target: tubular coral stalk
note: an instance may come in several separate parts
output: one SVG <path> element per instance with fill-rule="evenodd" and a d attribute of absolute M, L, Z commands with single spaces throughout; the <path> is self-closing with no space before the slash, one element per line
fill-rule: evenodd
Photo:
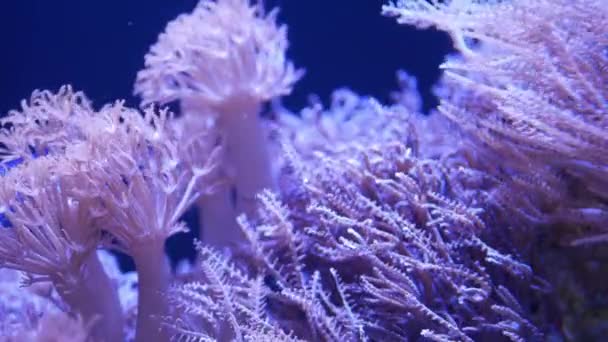
<path fill-rule="evenodd" d="M 202 223 L 201 235 L 205 242 L 217 246 L 225 246 L 233 242 L 242 240 L 243 236 L 236 222 L 236 217 L 243 213 L 251 217 L 256 213 L 255 202 L 256 195 L 264 189 L 276 190 L 276 180 L 272 173 L 271 161 L 267 147 L 266 134 L 259 118 L 260 102 L 243 97 L 236 97 L 217 108 L 217 130 L 225 147 L 224 152 L 224 166 L 230 180 L 229 187 L 224 187 L 212 195 L 203 197 L 197 202 L 202 214 Z M 236 195 L 233 201 L 232 194 L 233 189 Z"/>
<path fill-rule="evenodd" d="M 225 140 L 226 148 L 226 163 L 233 180 L 236 192 L 236 198 L 235 207 L 238 214 L 244 213 L 249 216 L 255 214 L 255 196 L 264 189 L 275 190 L 276 186 L 273 178 L 271 165 L 264 131 L 258 116 L 260 107 L 259 103 L 235 100 L 231 105 L 222 108 L 218 123 Z"/>
<path fill-rule="evenodd" d="M 170 102 L 178 99 L 186 116 L 198 117 L 202 120 L 213 117 L 220 137 L 226 150 L 224 168 L 230 175 L 236 191 L 235 207 L 225 207 L 232 193 L 216 194 L 223 206 L 203 209 L 205 225 L 205 236 L 212 238 L 219 228 L 227 237 L 220 240 L 231 240 L 241 234 L 232 215 L 227 219 L 219 215 L 236 210 L 235 214 L 254 214 L 254 199 L 256 194 L 264 189 L 275 189 L 264 133 L 257 116 L 262 103 L 277 97 L 289 94 L 293 86 L 303 74 L 286 57 L 287 41 L 286 28 L 276 24 L 276 10 L 266 14 L 259 1 L 241 0 L 202 0 L 191 14 L 182 15 L 168 25 L 166 30 L 146 56 L 146 68 L 138 73 L 134 93 L 141 95 L 144 104 Z"/>
<path fill-rule="evenodd" d="M 235 210 L 230 197 L 230 188 L 224 186 L 216 192 L 210 195 L 201 197 L 197 203 L 201 217 L 200 216 L 201 224 L 200 230 L 201 240 L 210 245 L 221 247 L 228 246 L 232 242 L 241 240 L 240 232 L 235 219 Z"/>
<path fill-rule="evenodd" d="M 229 245 L 231 241 L 235 241 L 236 236 L 233 234 L 240 231 L 237 227 L 235 219 L 235 209 L 232 203 L 230 186 L 226 184 L 218 187 L 214 192 L 200 196 L 196 203 L 199 214 L 199 238 L 206 243 L 219 247 L 223 247 Z M 219 134 L 216 129 L 210 129 L 210 123 L 215 121 L 209 116 L 200 116 L 200 105 L 195 101 L 182 100 L 180 104 L 183 116 L 176 126 L 180 129 L 181 139 L 185 139 L 194 130 L 209 131 L 211 141 L 216 142 L 220 140 Z"/>
<path fill-rule="evenodd" d="M 168 262 L 163 249 L 163 244 L 155 243 L 141 243 L 133 253 L 133 257 L 138 275 L 139 289 L 139 294 L 138 313 L 136 325 L 136 342 L 162 341 L 169 341 L 169 337 L 166 331 L 162 327 L 162 319 L 169 314 L 168 304 L 166 296 L 170 279 L 170 271 Z"/>
<path fill-rule="evenodd" d="M 224 166 L 230 178 L 229 187 L 224 187 L 212 195 L 203 197 L 197 202 L 202 214 L 202 228 L 201 235 L 205 242 L 217 246 L 225 246 L 237 241 L 242 241 L 243 236 L 236 222 L 236 217 L 244 213 L 251 217 L 255 212 L 255 196 L 264 189 L 276 190 L 276 183 L 272 174 L 271 161 L 268 153 L 266 137 L 258 115 L 260 106 L 257 102 L 241 101 L 235 99 L 230 106 L 226 105 L 219 109 L 220 114 L 217 120 L 218 129 L 225 147 L 224 156 Z M 233 202 L 232 193 L 233 189 L 236 195 Z"/>
<path fill-rule="evenodd" d="M 104 341 L 108 342 L 124 340 L 124 320 L 120 303 L 116 289 L 106 274 L 96 254 L 92 252 L 83 262 L 81 278 L 70 284 L 62 284 L 63 279 L 56 280 L 57 287 L 60 294 L 67 304 L 88 323 L 92 322 L 92 328 L 91 335 L 95 341 Z"/>

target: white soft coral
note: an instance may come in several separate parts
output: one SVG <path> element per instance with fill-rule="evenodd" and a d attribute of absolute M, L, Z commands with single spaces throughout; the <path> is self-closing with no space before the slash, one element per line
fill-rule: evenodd
<path fill-rule="evenodd" d="M 267 148 L 266 133 L 260 122 L 259 115 L 262 103 L 276 97 L 289 94 L 293 86 L 302 75 L 286 57 L 287 46 L 286 27 L 276 25 L 276 11 L 265 14 L 261 3 L 251 4 L 251 0 L 201 0 L 192 13 L 182 15 L 169 24 L 145 58 L 145 69 L 138 73 L 134 92 L 141 96 L 144 104 L 180 101 L 185 116 L 194 116 L 201 120 L 211 119 L 217 137 L 225 147 L 223 170 L 230 182 L 211 197 L 203 198 L 201 202 L 204 231 L 203 241 L 218 245 L 230 244 L 241 237 L 234 218 L 239 213 L 255 214 L 254 196 L 264 189 L 274 189 L 276 185 Z"/>
<path fill-rule="evenodd" d="M 122 339 L 122 316 L 117 295 L 94 252 L 97 247 L 100 233 L 93 223 L 103 212 L 97 199 L 86 195 L 86 180 L 79 174 L 68 147 L 82 140 L 82 136 L 77 127 L 78 117 L 93 115 L 83 96 L 66 87 L 56 94 L 48 92 L 35 92 L 29 104 L 24 103 L 21 112 L 13 111 L 5 121 L 8 125 L 2 133 L 6 149 L 6 159 L 11 163 L 3 165 L 8 169 L 0 182 L 0 200 L 2 204 L 2 214 L 9 225 L 0 230 L 0 266 L 25 271 L 28 276 L 28 283 L 51 281 L 73 313 L 82 317 L 85 322 L 95 322 L 92 333 L 95 338 L 102 340 Z"/>
<path fill-rule="evenodd" d="M 302 76 L 286 58 L 285 53 L 287 46 L 286 30 L 284 26 L 277 27 L 275 21 L 276 11 L 265 16 L 261 5 L 250 5 L 250 0 L 222 0 L 214 1 L 204 0 L 199 3 L 192 13 L 182 15 L 168 25 L 165 31 L 146 57 L 146 68 L 138 74 L 135 91 L 142 96 L 144 103 L 155 102 L 164 103 L 180 99 L 193 99 L 206 105 L 219 106 L 244 97 L 262 101 L 290 93 L 293 84 Z"/>

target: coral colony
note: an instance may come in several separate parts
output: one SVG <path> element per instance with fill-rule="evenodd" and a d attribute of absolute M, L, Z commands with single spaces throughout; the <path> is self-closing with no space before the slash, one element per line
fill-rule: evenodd
<path fill-rule="evenodd" d="M 382 14 L 422 29 L 432 27 L 449 33 L 458 53 L 446 59 L 436 92 L 441 104 L 429 115 L 422 115 L 415 80 L 402 72 L 393 103 L 382 103 L 344 89 L 334 92 L 330 106 L 314 103 L 294 114 L 274 100 L 290 93 L 304 73 L 287 58 L 287 29 L 276 22 L 276 11 L 266 12 L 261 4 L 248 0 L 202 0 L 193 11 L 171 21 L 149 52 L 133 86 L 142 103 L 141 109 L 128 108 L 120 101 L 95 109 L 85 94 L 66 85 L 57 91 L 36 91 L 1 120 L 0 341 L 546 341 L 593 341 L 608 337 L 608 252 L 608 2 L 604 0 L 402 0 L 384 4 Z M 196 262 L 172 270 L 163 247 L 168 238 L 190 229 L 200 229 Z M 133 258 L 137 272 L 122 273 L 109 250 L 123 252 Z M 200 227 L 189 227 L 179 219 L 193 206 L 200 212 Z M 175 114 L 163 108 L 170 103 L 180 104 Z M 260 115 L 271 100 L 273 115 Z"/>

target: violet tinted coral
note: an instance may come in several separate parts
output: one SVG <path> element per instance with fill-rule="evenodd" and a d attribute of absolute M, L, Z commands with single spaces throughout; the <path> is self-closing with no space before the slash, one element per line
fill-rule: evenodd
<path fill-rule="evenodd" d="M 71 316 L 55 303 L 50 293 L 38 293 L 33 289 L 24 289 L 20 287 L 19 276 L 17 272 L 3 269 L 0 273 L 0 294 L 3 299 L 0 309 L 0 335 L 3 341 L 9 342 L 26 341 L 60 341 L 83 342 L 92 337 L 91 326 L 85 323 L 82 318 Z"/>
<path fill-rule="evenodd" d="M 369 124 L 361 141 L 332 136 L 332 143 L 304 148 L 305 154 L 299 154 L 300 144 L 287 147 L 288 160 L 281 199 L 269 193 L 262 194 L 259 224 L 243 222 L 253 247 L 257 251 L 259 267 L 278 284 L 279 291 L 269 294 L 270 306 L 285 315 L 286 304 L 302 312 L 309 320 L 289 327 L 308 340 L 336 340 L 335 332 L 349 340 L 359 340 L 361 335 L 371 339 L 410 339 L 420 334 L 431 339 L 476 340 L 504 336 L 533 340 L 540 337 L 539 331 L 526 318 L 523 310 L 511 299 L 510 291 L 528 288 L 529 297 L 542 297 L 542 293 L 531 291 L 536 281 L 530 268 L 504 252 L 489 246 L 497 243 L 489 232 L 499 227 L 488 227 L 483 220 L 483 199 L 492 189 L 483 187 L 484 182 L 469 183 L 460 174 L 465 165 L 450 166 L 447 156 L 443 161 L 417 157 L 415 131 L 410 121 L 416 118 L 399 112 L 399 108 L 385 108 L 351 94 L 351 105 L 335 106 L 336 119 L 349 118 L 343 125 L 347 127 L 350 120 L 365 120 L 366 116 L 382 119 L 377 132 Z M 348 310 L 351 304 L 344 298 L 328 306 L 339 305 L 325 317 L 336 324 L 334 331 L 317 321 L 317 310 L 306 297 L 311 275 L 316 271 L 328 278 L 337 271 L 341 276 L 341 283 L 349 297 L 358 298 L 356 308 Z M 309 134 L 305 123 L 301 123 L 301 134 Z M 478 172 L 478 180 L 485 178 L 484 172 Z M 332 120 L 330 111 L 323 120 Z M 333 298 L 340 294 L 339 290 L 327 298 Z M 343 316 L 351 312 L 350 322 Z"/>
<path fill-rule="evenodd" d="M 39 90 L 1 121 L 0 266 L 24 272 L 20 281 L 11 271 L 0 270 L 0 292 L 12 301 L 0 300 L 0 331 L 11 340 L 198 341 L 348 341 L 403 340 L 460 341 L 532 341 L 583 338 L 571 327 L 584 324 L 573 315 L 591 315 L 595 297 L 605 287 L 586 278 L 603 270 L 601 249 L 565 247 L 563 242 L 603 242 L 606 218 L 605 147 L 606 11 L 600 0 L 552 1 L 403 0 L 387 4 L 382 11 L 402 23 L 424 28 L 434 27 L 449 33 L 459 54 L 448 58 L 437 92 L 442 104 L 428 116 L 423 116 L 415 79 L 404 72 L 397 74 L 401 88 L 393 93 L 391 106 L 342 88 L 333 93 L 328 108 L 318 101 L 297 112 L 282 107 L 276 99 L 289 93 L 302 74 L 287 57 L 286 27 L 276 24 L 277 11 L 266 13 L 262 3 L 246 0 L 201 0 L 192 12 L 171 21 L 145 58 L 145 68 L 136 76 L 135 93 L 141 97 L 143 109 L 132 109 L 121 100 L 95 109 L 84 94 L 63 86 L 57 93 Z M 196 202 L 202 218 L 201 241 L 194 244 L 199 258 L 172 271 L 164 247 L 169 239 L 190 229 L 182 217 Z M 121 274 L 110 255 L 96 250 L 112 248 L 132 258 L 137 273 Z M 159 107 L 179 101 L 178 114 Z M 264 102 L 273 100 L 270 115 L 262 116 Z M 18 283 L 30 287 L 17 292 Z"/>
<path fill-rule="evenodd" d="M 450 33 L 461 56 L 448 59 L 441 67 L 445 70 L 444 91 L 440 94 L 442 101 L 437 111 L 453 121 L 482 148 L 487 148 L 503 157 L 503 164 L 526 174 L 534 173 L 539 169 L 552 174 L 560 173 L 576 181 L 583 195 L 566 195 L 561 198 L 571 208 L 556 208 L 554 212 L 571 211 L 573 215 L 562 215 L 561 219 L 571 222 L 578 216 L 581 225 L 594 226 L 598 235 L 578 241 L 603 240 L 603 223 L 607 217 L 606 208 L 602 203 L 606 196 L 605 172 L 606 126 L 608 95 L 606 91 L 608 61 L 605 22 L 608 16 L 605 4 L 601 1 L 590 0 L 572 1 L 415 1 L 398 1 L 384 6 L 384 14 L 396 17 L 399 22 L 424 28 L 433 26 Z"/>

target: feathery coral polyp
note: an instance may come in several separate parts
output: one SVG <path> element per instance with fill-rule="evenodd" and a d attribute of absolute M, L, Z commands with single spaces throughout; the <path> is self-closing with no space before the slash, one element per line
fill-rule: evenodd
<path fill-rule="evenodd" d="M 101 120 L 91 122 L 92 127 L 88 127 L 89 138 L 81 149 L 88 157 L 83 166 L 88 181 L 99 195 L 107 214 L 103 226 L 104 231 L 110 233 L 115 247 L 124 251 L 133 257 L 139 275 L 139 302 L 136 341 L 149 341 L 156 338 L 166 339 L 165 333 L 159 334 L 161 318 L 169 313 L 165 297 L 170 280 L 170 272 L 164 251 L 165 240 L 172 235 L 186 229 L 179 221 L 181 216 L 205 191 L 212 192 L 214 187 L 214 173 L 220 149 L 211 143 L 205 144 L 205 136 L 200 136 L 199 153 L 207 157 L 194 159 L 183 153 L 189 149 L 188 145 L 177 146 L 174 139 L 175 133 L 169 125 L 170 114 L 165 111 L 147 110 L 143 113 L 127 108 L 118 103 L 103 108 L 98 114 Z"/>
<path fill-rule="evenodd" d="M 95 253 L 100 233 L 95 222 L 104 212 L 98 199 L 87 194 L 87 181 L 77 171 L 76 164 L 69 151 L 71 144 L 76 144 L 82 137 L 76 128 L 77 116 L 91 115 L 81 94 L 72 92 L 70 88 L 63 88 L 58 94 L 44 93 L 34 93 L 30 106 L 24 102 L 23 112 L 14 112 L 4 121 L 11 123 L 11 131 L 3 132 L 9 143 L 5 144 L 12 162 L 18 164 L 7 170 L 0 185 L 0 200 L 3 205 L 2 213 L 10 224 L 10 228 L 0 230 L 0 265 L 27 272 L 29 283 L 49 281 L 53 283 L 63 299 L 70 305 L 72 310 L 93 327 L 93 337 L 101 339 L 123 339 L 122 312 L 115 290 L 103 270 Z"/>
<path fill-rule="evenodd" d="M 165 103 L 175 100 L 190 100 L 200 105 L 214 108 L 249 99 L 256 101 L 265 101 L 277 96 L 290 94 L 293 84 L 302 76 L 286 58 L 285 53 L 288 45 L 285 26 L 276 27 L 276 11 L 265 16 L 261 4 L 251 5 L 249 0 L 228 0 L 210 1 L 206 0 L 200 2 L 192 13 L 182 15 L 170 23 L 146 56 L 146 69 L 139 72 L 134 91 L 141 96 L 144 103 L 156 102 Z"/>

